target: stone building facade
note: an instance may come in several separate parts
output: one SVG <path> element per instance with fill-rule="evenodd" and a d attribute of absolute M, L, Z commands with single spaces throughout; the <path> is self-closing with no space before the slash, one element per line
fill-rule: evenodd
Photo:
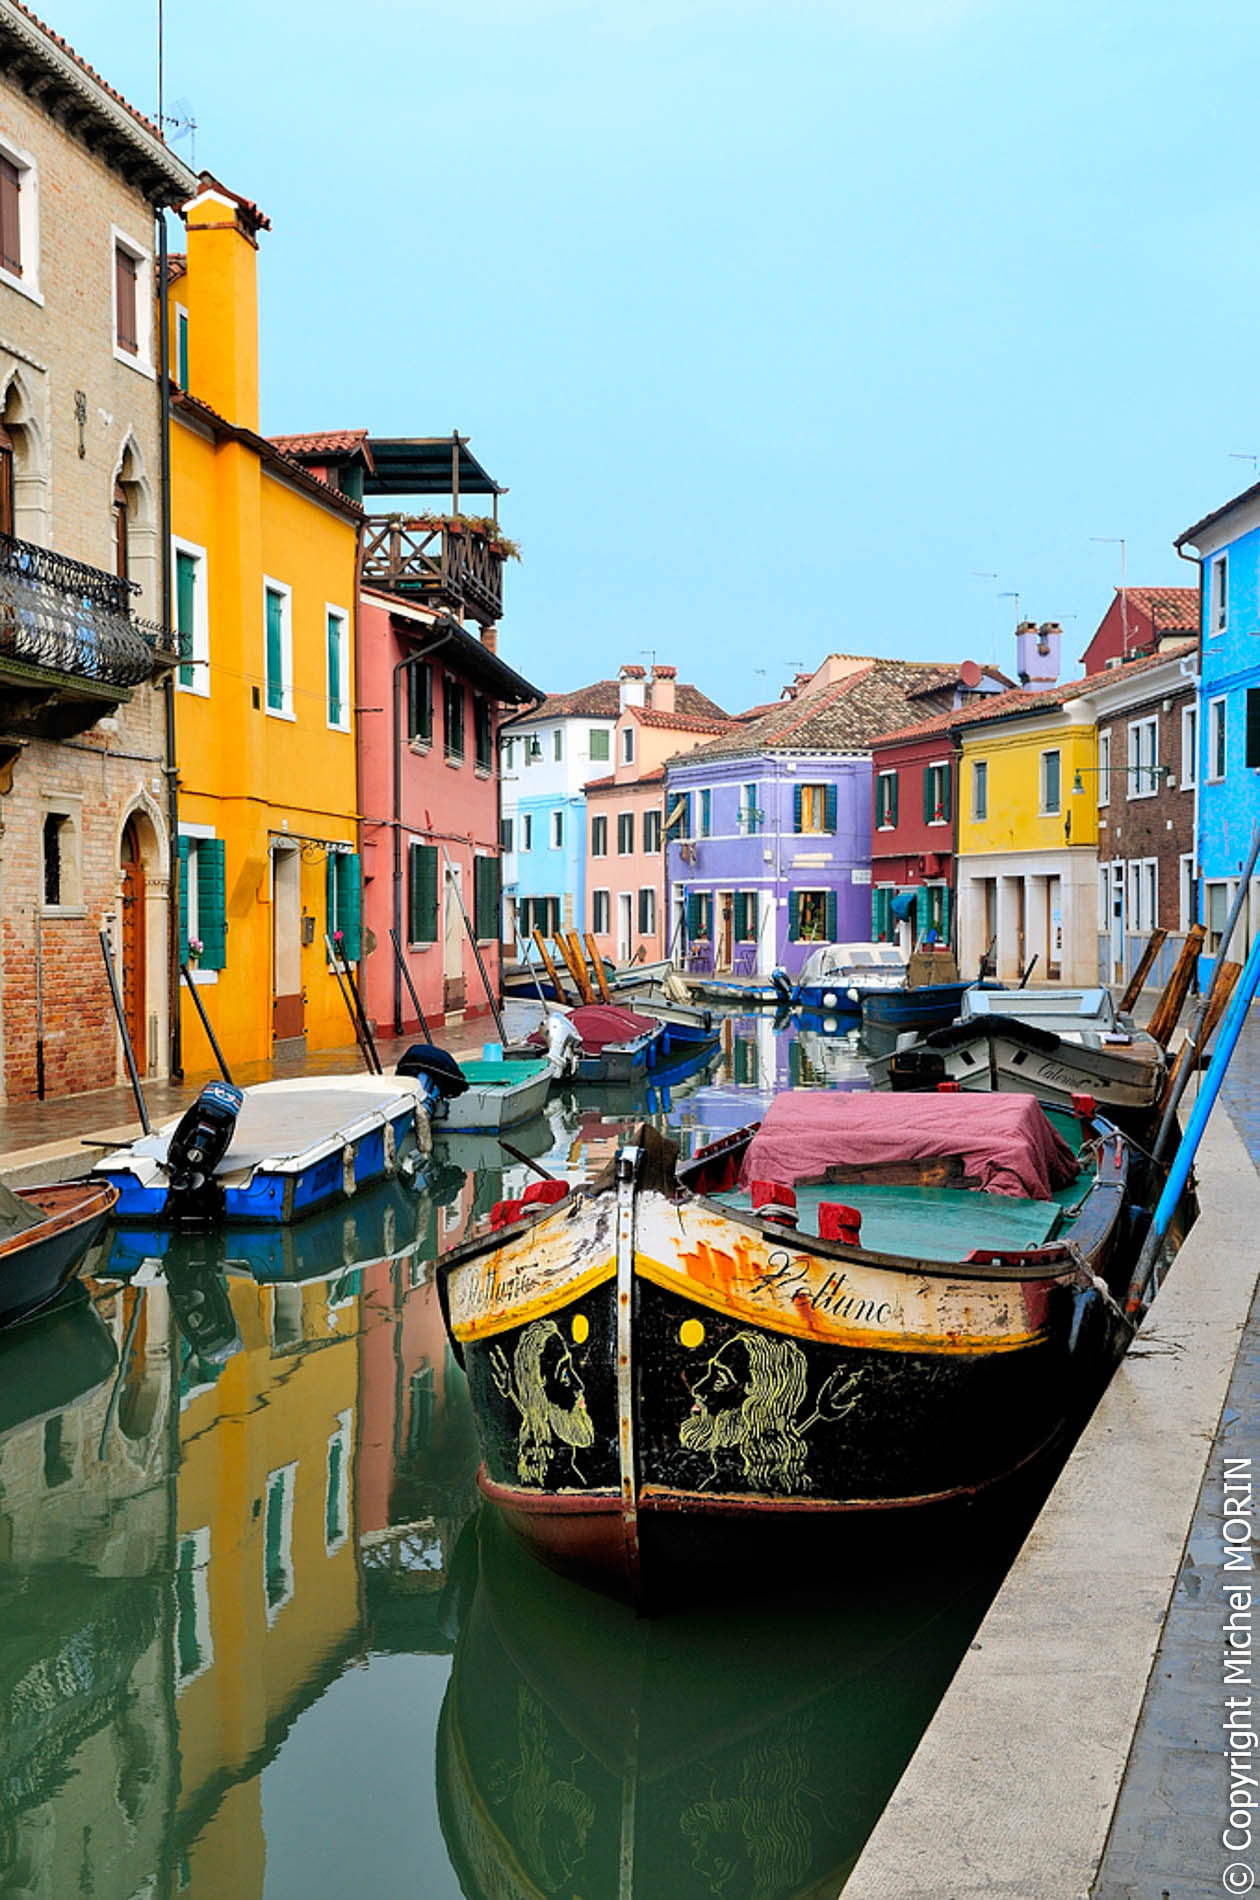
<path fill-rule="evenodd" d="M 165 685 L 169 641 L 156 626 L 163 616 L 163 461 L 158 368 L 155 209 L 186 198 L 196 180 L 166 148 L 155 128 L 21 7 L 0 0 L 0 650 L 0 1089 L 10 1101 L 112 1085 L 125 1073 L 97 933 L 107 931 L 140 1070 L 160 1075 L 168 1063 L 170 812 Z"/>

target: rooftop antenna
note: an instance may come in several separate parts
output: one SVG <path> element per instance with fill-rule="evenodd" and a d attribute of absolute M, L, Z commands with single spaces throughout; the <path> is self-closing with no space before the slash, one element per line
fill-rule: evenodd
<path fill-rule="evenodd" d="M 997 599 L 1012 599 L 1015 603 L 1015 619 L 1018 627 L 1020 615 L 1020 593 L 1016 590 L 1006 590 L 998 593 Z"/>
<path fill-rule="evenodd" d="M 1090 537 L 1091 541 L 1098 544 L 1119 545 L 1121 552 L 1121 588 L 1122 650 L 1121 657 L 1122 661 L 1127 660 L 1128 656 L 1127 580 L 1127 544 L 1124 537 Z"/>
<path fill-rule="evenodd" d="M 164 123 L 171 128 L 170 144 L 175 144 L 187 136 L 190 140 L 189 165 L 192 170 L 196 171 L 196 135 L 198 127 L 191 102 L 184 97 L 174 102 Z"/>
<path fill-rule="evenodd" d="M 1253 475 L 1260 471 L 1260 455 L 1248 452 L 1229 452 L 1229 459 L 1241 459 L 1251 461 L 1253 468 Z"/>

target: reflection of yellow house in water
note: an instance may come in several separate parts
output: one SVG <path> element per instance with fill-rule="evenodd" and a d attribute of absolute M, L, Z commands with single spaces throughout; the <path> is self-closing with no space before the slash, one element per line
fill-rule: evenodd
<path fill-rule="evenodd" d="M 341 930 L 349 959 L 360 955 L 360 876 L 357 844 L 353 640 L 360 507 L 315 477 L 260 435 L 256 242 L 267 221 L 258 210 L 205 175 L 201 192 L 186 208 L 187 256 L 172 261 L 169 297 L 175 392 L 172 430 L 173 600 L 183 662 L 176 672 L 176 729 L 180 776 L 181 952 L 196 963 L 195 979 L 229 1064 L 267 1059 L 276 1045 L 333 1047 L 352 1039 L 323 938 Z M 211 1066 L 211 1054 L 190 997 L 183 996 L 184 1063 L 190 1071 Z"/>
<path fill-rule="evenodd" d="M 335 1674 L 360 1627 L 360 1603 L 350 1479 L 358 1390 L 358 1281 L 345 1298 L 336 1298 L 337 1282 L 259 1286 L 247 1277 L 228 1281 L 242 1346 L 216 1374 L 190 1354 L 185 1363 L 180 1422 L 181 1458 L 177 1498 L 175 1679 L 182 1786 L 175 1829 L 182 1886 L 196 1900 L 251 1900 L 262 1893 L 265 1855 L 259 1777 L 273 1732 Z"/>

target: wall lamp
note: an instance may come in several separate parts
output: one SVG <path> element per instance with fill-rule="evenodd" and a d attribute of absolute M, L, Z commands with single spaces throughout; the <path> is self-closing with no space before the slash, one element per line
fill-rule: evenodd
<path fill-rule="evenodd" d="M 1174 777 L 1173 768 L 1167 764 L 1159 764 L 1151 766 L 1125 764 L 1102 768 L 1076 768 L 1071 789 L 1072 795 L 1079 795 L 1085 792 L 1081 771 L 1096 775 L 1110 776 L 1114 773 L 1132 774 L 1137 779 L 1143 775 L 1160 780 L 1165 785 Z"/>

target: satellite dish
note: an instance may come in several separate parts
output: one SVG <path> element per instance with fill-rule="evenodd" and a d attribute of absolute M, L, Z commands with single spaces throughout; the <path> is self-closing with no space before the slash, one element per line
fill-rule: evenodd
<path fill-rule="evenodd" d="M 982 671 L 979 665 L 969 658 L 960 665 L 960 680 L 965 687 L 972 689 L 980 685 L 982 678 Z"/>

